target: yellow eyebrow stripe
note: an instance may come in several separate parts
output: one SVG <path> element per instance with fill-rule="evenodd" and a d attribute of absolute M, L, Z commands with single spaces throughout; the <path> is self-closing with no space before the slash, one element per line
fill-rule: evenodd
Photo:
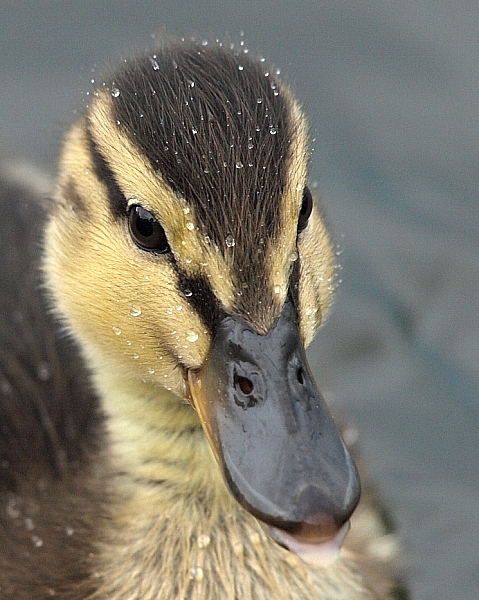
<path fill-rule="evenodd" d="M 231 266 L 210 240 L 200 232 L 193 208 L 188 204 L 187 199 L 179 197 L 162 177 L 160 173 L 153 170 L 150 164 L 140 151 L 121 131 L 113 117 L 111 101 L 105 91 L 94 101 L 89 114 L 92 134 L 98 147 L 108 158 L 108 163 L 114 174 L 118 184 L 129 202 L 136 198 L 140 204 L 155 214 L 165 229 L 173 252 L 184 272 L 191 276 L 200 274 L 207 278 L 216 296 L 226 310 L 232 310 L 235 294 Z"/>

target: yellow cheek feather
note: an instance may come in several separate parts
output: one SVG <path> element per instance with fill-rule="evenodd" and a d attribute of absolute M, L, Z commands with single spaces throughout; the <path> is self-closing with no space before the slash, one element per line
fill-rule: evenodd
<path fill-rule="evenodd" d="M 59 181 L 58 196 L 64 196 L 70 179 L 74 181 L 79 195 L 88 202 L 88 217 L 59 201 L 55 208 L 55 219 L 51 221 L 47 233 L 49 244 L 55 251 L 49 253 L 47 247 L 46 270 L 51 282 L 50 287 L 56 290 L 58 307 L 74 327 L 87 352 L 90 347 L 112 368 L 132 377 L 155 382 L 181 393 L 183 376 L 177 363 L 195 367 L 203 363 L 209 347 L 210 337 L 199 317 L 191 308 L 182 290 L 176 288 L 176 275 L 168 257 L 145 252 L 136 247 L 128 233 L 127 219 L 114 223 L 110 216 L 106 189 L 98 181 L 93 173 L 82 130 L 76 127 L 70 137 L 67 151 L 63 160 L 69 164 L 70 177 L 68 181 Z"/>
<path fill-rule="evenodd" d="M 316 204 L 311 214 L 307 228 L 300 234 L 298 242 L 298 250 L 301 263 L 301 268 L 299 288 L 300 311 L 301 317 L 301 330 L 305 345 L 309 345 L 332 304 L 334 290 L 336 286 L 335 265 L 335 257 L 330 235 L 321 216 Z"/>

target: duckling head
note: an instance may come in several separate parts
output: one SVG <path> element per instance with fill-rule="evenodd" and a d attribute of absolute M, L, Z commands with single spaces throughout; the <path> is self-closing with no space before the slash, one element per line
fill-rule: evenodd
<path fill-rule="evenodd" d="M 123 63 L 95 92 L 83 116 L 71 129 L 65 142 L 54 205 L 46 234 L 45 273 L 57 310 L 82 347 L 98 388 L 116 387 L 118 381 L 159 405 L 174 396 L 178 409 L 199 419 L 231 493 L 243 507 L 261 521 L 278 542 L 311 559 L 319 548 L 341 538 L 361 493 L 357 471 L 310 373 L 305 351 L 330 306 L 334 283 L 334 252 L 320 209 L 307 186 L 308 128 L 303 112 L 287 86 L 263 62 L 224 47 L 177 41 Z"/>

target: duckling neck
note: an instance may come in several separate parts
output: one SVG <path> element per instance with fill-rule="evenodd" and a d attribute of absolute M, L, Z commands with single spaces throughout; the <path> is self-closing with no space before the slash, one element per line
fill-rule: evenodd
<path fill-rule="evenodd" d="M 107 417 L 107 427 L 111 445 L 114 468 L 137 481 L 154 483 L 163 482 L 178 485 L 182 484 L 190 486 L 192 481 L 201 480 L 207 470 L 204 485 L 211 485 L 210 471 L 219 471 L 210 450 L 197 415 L 191 405 L 159 385 L 116 378 L 112 380 L 103 375 L 96 381 Z"/>
<path fill-rule="evenodd" d="M 329 573 L 312 571 L 297 557 L 281 548 L 264 533 L 257 521 L 238 504 L 227 490 L 194 409 L 166 390 L 146 384 L 112 381 L 102 377 L 96 385 L 102 396 L 107 417 L 111 453 L 112 481 L 110 500 L 102 528 L 98 533 L 97 553 L 92 559 L 95 593 L 83 595 L 91 600 L 169 598 L 196 600 L 270 600 L 277 597 L 286 600 L 309 600 L 313 597 L 355 600 L 369 598 L 357 572 L 345 561 L 339 561 Z M 344 586 L 344 596 L 336 593 Z"/>
<path fill-rule="evenodd" d="M 216 600 L 220 598 L 253 598 L 238 587 L 238 581 L 244 578 L 244 566 L 234 574 L 235 566 L 241 566 L 246 544 L 254 548 L 267 539 L 254 518 L 240 508 L 227 490 L 196 413 L 191 406 L 165 389 L 142 383 L 114 380 L 101 376 L 96 381 L 106 415 L 112 473 L 112 491 L 107 517 L 99 536 L 98 552 L 93 567 L 100 587 L 93 597 L 98 599 L 115 598 L 196 598 Z M 226 579 L 220 576 L 223 569 L 229 574 Z"/>

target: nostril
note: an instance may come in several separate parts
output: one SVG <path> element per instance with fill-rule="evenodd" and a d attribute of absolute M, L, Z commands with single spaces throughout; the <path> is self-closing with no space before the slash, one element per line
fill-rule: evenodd
<path fill-rule="evenodd" d="M 241 392 L 245 395 L 249 395 L 253 392 L 254 388 L 253 382 L 249 379 L 243 376 L 239 376 L 239 375 L 235 373 L 234 378 L 234 383 L 235 387 L 240 389 Z"/>
<path fill-rule="evenodd" d="M 304 382 L 303 375 L 303 371 L 302 367 L 299 367 L 297 370 L 296 375 L 298 381 L 302 386 Z"/>

